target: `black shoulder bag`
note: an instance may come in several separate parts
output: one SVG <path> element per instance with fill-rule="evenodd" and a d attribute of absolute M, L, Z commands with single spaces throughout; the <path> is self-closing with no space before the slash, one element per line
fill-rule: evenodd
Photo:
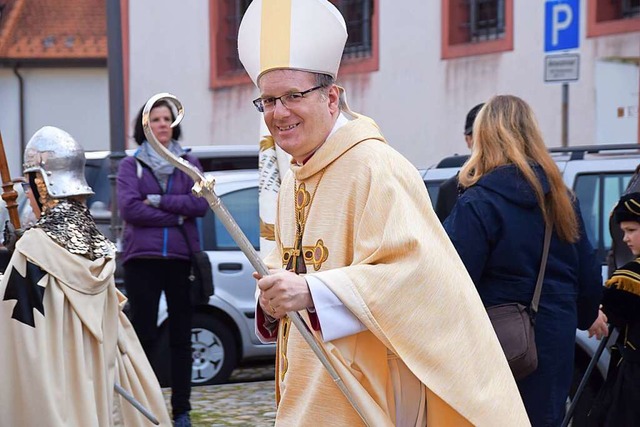
<path fill-rule="evenodd" d="M 183 226 L 179 224 L 179 228 L 191 253 L 191 268 L 189 278 L 191 285 L 191 298 L 192 304 L 196 305 L 207 304 L 210 296 L 214 295 L 214 290 L 211 263 L 205 251 L 193 251 L 185 230 Z"/>
<path fill-rule="evenodd" d="M 534 329 L 536 316 L 545 272 L 549 249 L 552 227 L 547 224 L 545 230 L 545 234 L 542 258 L 532 302 L 528 308 L 518 303 L 510 303 L 487 307 L 487 312 L 515 379 L 520 380 L 531 374 L 537 369 L 538 361 Z"/>

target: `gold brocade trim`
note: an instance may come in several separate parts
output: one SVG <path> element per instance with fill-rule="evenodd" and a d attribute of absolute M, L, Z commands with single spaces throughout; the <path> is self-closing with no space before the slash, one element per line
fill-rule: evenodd
<path fill-rule="evenodd" d="M 261 152 L 271 148 L 275 149 L 275 145 L 274 138 L 271 136 L 265 136 L 260 140 L 259 147 L 259 151 Z"/>
<path fill-rule="evenodd" d="M 295 239 L 293 247 L 282 247 L 282 264 L 288 269 L 298 274 L 305 274 L 307 262 L 313 266 L 315 271 L 319 270 L 324 262 L 328 259 L 329 251 L 322 239 L 318 239 L 314 246 L 302 246 L 303 236 L 312 203 L 325 172 L 326 168 L 321 171 L 312 195 L 307 191 L 305 183 L 300 183 L 297 188 L 294 184 L 295 228 Z M 291 325 L 291 320 L 287 317 L 280 320 L 278 335 L 279 375 L 279 380 L 283 382 L 288 368 L 287 347 Z"/>
<path fill-rule="evenodd" d="M 615 276 L 610 279 L 606 282 L 606 286 L 610 288 L 614 288 L 634 294 L 640 296 L 640 278 L 636 273 L 624 270 L 626 271 L 616 271 Z"/>
<path fill-rule="evenodd" d="M 275 241 L 275 225 L 273 224 L 265 223 L 261 218 L 260 221 L 260 236 L 265 239 L 271 241 Z"/>
<path fill-rule="evenodd" d="M 329 251 L 322 239 L 318 239 L 314 246 L 302 246 L 302 255 L 305 263 L 313 265 L 315 271 L 319 271 L 323 263 L 328 259 Z M 287 248 L 283 248 L 283 263 L 284 265 L 288 264 L 292 257 L 296 252 L 295 248 L 291 247 Z"/>
<path fill-rule="evenodd" d="M 640 215 L 640 204 L 637 202 L 633 200 L 629 200 L 624 203 L 624 204 L 627 209 L 631 212 L 636 215 Z"/>
<path fill-rule="evenodd" d="M 284 381 L 285 375 L 288 369 L 288 360 L 286 355 L 287 351 L 288 339 L 291 326 L 291 318 L 285 317 L 280 321 L 279 336 L 278 342 L 279 346 L 280 357 L 279 364 L 279 377 L 280 381 Z"/>

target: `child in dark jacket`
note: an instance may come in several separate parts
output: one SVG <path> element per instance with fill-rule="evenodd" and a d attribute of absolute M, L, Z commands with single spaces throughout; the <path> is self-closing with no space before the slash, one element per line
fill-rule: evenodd
<path fill-rule="evenodd" d="M 609 320 L 619 330 L 619 337 L 615 345 L 611 347 L 611 361 L 605 383 L 589 416 L 591 426 L 630 426 L 640 424 L 640 341 L 640 193 L 635 192 L 622 196 L 612 212 L 613 220 L 618 224 L 624 235 L 623 241 L 629 248 L 636 258 L 615 271 L 607 282 L 603 297 L 603 309 Z"/>

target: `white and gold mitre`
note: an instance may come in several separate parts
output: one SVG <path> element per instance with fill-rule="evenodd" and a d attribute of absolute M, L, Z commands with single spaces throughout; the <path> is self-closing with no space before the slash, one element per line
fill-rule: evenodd
<path fill-rule="evenodd" d="M 336 78 L 342 54 L 347 38 L 346 23 L 337 8 L 327 0 L 253 0 L 249 6 L 239 27 L 238 42 L 239 58 L 256 86 L 260 76 L 268 71 L 276 69 L 293 69 L 328 74 Z"/>

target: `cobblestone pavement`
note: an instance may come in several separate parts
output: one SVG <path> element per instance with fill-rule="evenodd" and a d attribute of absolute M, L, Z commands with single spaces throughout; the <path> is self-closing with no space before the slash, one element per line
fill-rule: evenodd
<path fill-rule="evenodd" d="M 191 419 L 194 427 L 241 426 L 264 427 L 273 427 L 275 418 L 274 373 L 273 362 L 269 365 L 237 369 L 232 375 L 228 384 L 208 386 L 198 386 L 192 388 L 191 402 L 192 406 Z M 170 409 L 170 389 L 163 389 L 168 406 Z"/>

